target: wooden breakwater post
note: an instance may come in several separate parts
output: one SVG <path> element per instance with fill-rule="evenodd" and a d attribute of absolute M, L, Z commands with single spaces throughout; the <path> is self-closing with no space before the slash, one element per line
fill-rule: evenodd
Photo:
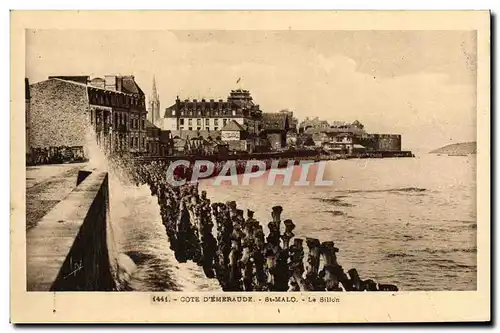
<path fill-rule="evenodd" d="M 270 232 L 266 235 L 260 222 L 254 218 L 254 211 L 247 211 L 247 218 L 235 201 L 211 203 L 204 191 L 199 195 L 197 184 L 188 184 L 177 187 L 170 186 L 161 169 L 156 166 L 147 166 L 142 168 L 137 179 L 149 185 L 152 194 L 157 196 L 163 223 L 176 258 L 181 263 L 191 260 L 202 266 L 207 278 L 216 278 L 224 291 L 398 291 L 397 286 L 390 284 L 377 284 L 372 279 L 362 280 L 356 269 L 350 269 L 347 275 L 339 264 L 336 255 L 339 251 L 331 240 L 322 242 L 318 238 L 306 237 L 305 242 L 308 249 L 305 260 L 304 243 L 303 238 L 294 238 L 295 223 L 290 219 L 282 220 L 283 207 L 279 206 L 271 207 L 271 220 L 267 225 Z M 189 170 L 183 174 L 191 174 Z"/>

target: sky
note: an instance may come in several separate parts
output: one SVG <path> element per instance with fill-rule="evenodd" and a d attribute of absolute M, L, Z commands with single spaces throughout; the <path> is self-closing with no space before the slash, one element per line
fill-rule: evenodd
<path fill-rule="evenodd" d="M 26 35 L 26 75 L 32 83 L 44 80 L 50 75 L 88 75 L 92 77 L 102 77 L 108 74 L 134 75 L 147 97 L 151 94 L 153 76 L 155 76 L 162 110 L 174 103 L 176 96 L 182 98 L 226 98 L 231 89 L 241 88 L 250 90 L 254 100 L 264 112 L 275 112 L 288 108 L 301 120 L 307 117 L 317 117 L 330 121 L 361 121 L 368 132 L 402 134 L 404 150 L 427 151 L 450 143 L 476 141 L 476 32 L 470 31 L 214 31 L 35 30 L 27 30 Z"/>

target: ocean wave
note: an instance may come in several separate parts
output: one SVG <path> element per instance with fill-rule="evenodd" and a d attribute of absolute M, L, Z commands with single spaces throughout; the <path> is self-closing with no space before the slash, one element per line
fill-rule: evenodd
<path fill-rule="evenodd" d="M 467 269 L 472 270 L 478 268 L 474 265 L 469 265 L 454 263 L 448 263 L 450 264 L 442 263 L 434 263 L 430 262 L 427 264 L 431 264 L 431 265 L 439 268 L 454 269 Z"/>
<path fill-rule="evenodd" d="M 414 257 L 414 255 L 406 253 L 401 252 L 397 252 L 395 253 L 389 253 L 385 256 L 388 258 L 405 257 Z"/>
<path fill-rule="evenodd" d="M 471 253 L 475 253 L 477 252 L 477 248 L 460 248 L 440 249 L 436 249 L 426 248 L 422 250 L 415 250 L 418 252 L 425 252 L 431 254 L 439 254 L 454 253 L 458 252 Z"/>
<path fill-rule="evenodd" d="M 357 193 L 382 193 L 386 192 L 391 193 L 401 193 L 399 192 L 408 193 L 420 193 L 425 192 L 428 190 L 424 188 L 412 187 L 404 187 L 402 188 L 378 189 L 358 190 L 339 190 L 336 192 L 343 193 L 348 193 L 352 194 Z"/>
<path fill-rule="evenodd" d="M 354 205 L 343 201 L 339 199 L 344 197 L 346 196 L 337 196 L 333 198 L 314 198 L 319 201 L 330 204 L 334 206 L 345 207 L 353 207 Z"/>
<path fill-rule="evenodd" d="M 403 238 L 405 238 L 405 240 L 415 240 L 415 237 L 411 235 L 403 235 Z"/>
<path fill-rule="evenodd" d="M 337 210 L 330 210 L 326 212 L 330 213 L 335 216 L 344 216 L 345 214 L 344 212 Z"/>

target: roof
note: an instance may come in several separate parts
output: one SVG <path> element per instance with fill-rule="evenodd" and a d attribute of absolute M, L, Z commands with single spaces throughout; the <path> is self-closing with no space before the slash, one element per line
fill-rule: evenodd
<path fill-rule="evenodd" d="M 171 137 L 171 131 L 167 130 L 161 130 L 160 135 L 160 140 L 165 140 L 165 141 L 170 139 Z"/>
<path fill-rule="evenodd" d="M 159 130 L 159 127 L 155 125 L 150 121 L 147 118 L 146 120 L 146 125 L 145 123 L 146 128 L 158 128 Z"/>
<path fill-rule="evenodd" d="M 102 89 L 104 88 L 88 84 L 88 82 L 94 82 L 97 80 L 105 80 L 101 78 L 93 78 L 92 80 L 88 80 L 89 76 L 49 76 L 48 80 L 57 80 L 81 86 L 85 86 L 89 88 L 94 89 L 101 90 L 109 92 L 129 94 L 136 94 L 145 95 L 141 89 L 135 81 L 134 76 L 130 75 L 131 76 L 124 76 L 116 78 L 118 79 L 122 79 L 122 87 L 121 91 L 117 90 Z"/>
<path fill-rule="evenodd" d="M 287 130 L 288 128 L 288 115 L 284 113 L 262 113 L 262 129 L 265 130 Z"/>
<path fill-rule="evenodd" d="M 62 79 L 53 77 L 53 78 L 35 83 L 36 84 L 41 83 L 39 82 L 51 81 L 49 80 L 59 81 L 75 85 L 77 86 L 86 87 L 90 89 L 101 90 L 103 91 L 115 93 L 128 95 L 128 93 L 122 92 L 121 91 L 109 90 L 103 89 L 99 87 L 93 86 L 87 84 L 83 84 L 79 82 L 67 80 Z"/>
<path fill-rule="evenodd" d="M 122 91 L 128 93 L 144 95 L 144 93 L 138 85 L 135 80 L 135 79 L 133 75 L 128 75 L 130 76 L 123 76 L 121 77 L 122 83 Z"/>
<path fill-rule="evenodd" d="M 221 130 L 222 131 L 243 131 L 245 130 L 239 123 L 234 120 L 232 120 L 226 124 Z"/>
<path fill-rule="evenodd" d="M 89 76 L 50 76 L 47 78 L 52 79 L 52 78 L 61 79 L 67 81 L 71 81 L 80 83 L 85 84 L 87 84 L 89 80 Z"/>

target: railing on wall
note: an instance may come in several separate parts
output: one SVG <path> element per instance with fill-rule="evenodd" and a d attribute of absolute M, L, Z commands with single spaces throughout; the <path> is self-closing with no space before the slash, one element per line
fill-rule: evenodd
<path fill-rule="evenodd" d="M 31 148 L 26 157 L 26 165 L 31 166 L 36 165 L 69 163 L 84 162 L 89 160 L 85 155 L 84 148 L 83 146 L 60 146 L 56 147 L 52 146 L 51 147 L 39 148 Z"/>

